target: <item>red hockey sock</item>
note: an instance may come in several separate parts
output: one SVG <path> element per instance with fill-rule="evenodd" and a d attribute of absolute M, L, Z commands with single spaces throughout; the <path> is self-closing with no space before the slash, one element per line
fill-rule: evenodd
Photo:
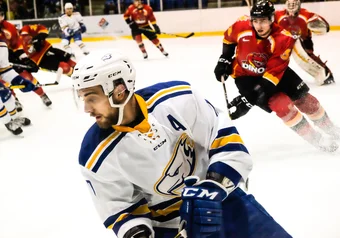
<path fill-rule="evenodd" d="M 164 51 L 164 47 L 163 49 L 162 45 L 158 39 L 154 39 L 153 41 L 152 39 L 152 42 L 155 46 L 156 44 L 156 46 L 162 53 Z"/>
<path fill-rule="evenodd" d="M 314 124 L 324 130 L 328 130 L 334 126 L 324 109 L 321 105 L 319 101 L 313 96 L 311 94 L 307 93 L 304 97 L 295 101 L 294 103 L 299 110 L 307 115 L 310 120 L 314 122 Z"/>
<path fill-rule="evenodd" d="M 136 37 L 135 35 L 135 40 L 137 43 L 139 47 L 142 52 L 142 53 L 146 53 L 146 50 L 142 40 L 142 36 L 141 35 L 137 35 Z"/>
<path fill-rule="evenodd" d="M 76 62 L 71 59 L 70 59 L 66 62 L 70 67 L 74 68 L 76 64 Z"/>
<path fill-rule="evenodd" d="M 269 108 L 276 113 L 278 117 L 282 119 L 284 123 L 299 135 L 308 141 L 310 141 L 316 133 L 317 133 L 304 117 L 301 113 L 294 105 L 294 104 L 288 96 L 282 93 L 278 93 L 269 99 Z"/>
<path fill-rule="evenodd" d="M 25 79 L 29 80 L 35 85 L 37 85 L 38 81 L 35 79 L 31 73 L 27 71 L 24 71 L 20 73 L 20 76 L 24 77 Z M 41 87 L 37 87 L 33 90 L 38 96 L 42 97 L 41 96 L 45 94 L 42 88 Z"/>
<path fill-rule="evenodd" d="M 60 62 L 59 64 L 59 68 L 62 68 L 63 72 L 63 74 L 68 75 L 66 76 L 70 76 L 72 74 L 73 70 L 73 68 L 71 68 L 69 64 L 65 62 Z"/>

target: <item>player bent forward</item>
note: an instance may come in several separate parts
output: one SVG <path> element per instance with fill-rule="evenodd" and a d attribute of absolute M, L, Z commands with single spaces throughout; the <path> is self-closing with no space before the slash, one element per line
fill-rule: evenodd
<path fill-rule="evenodd" d="M 188 82 L 175 81 L 160 83 L 134 92 L 135 82 L 135 69 L 126 57 L 114 51 L 99 51 L 83 58 L 76 66 L 72 76 L 74 88 L 83 100 L 85 112 L 96 119 L 96 123 L 89 129 L 83 140 L 79 156 L 80 166 L 96 207 L 106 227 L 114 231 L 119 238 L 147 237 L 175 237 L 180 223 L 185 229 L 180 232 L 185 237 L 246 237 L 278 237 L 282 238 L 291 237 L 265 210 L 252 196 L 245 193 L 237 187 L 240 181 L 245 181 L 252 167 L 250 156 L 239 134 L 227 115 L 214 107 L 191 88 Z"/>
<path fill-rule="evenodd" d="M 229 75 L 233 77 L 241 95 L 237 97 L 230 103 L 229 107 L 235 107 L 236 111 L 231 114 L 231 119 L 236 119 L 244 115 L 255 105 L 268 112 L 274 111 L 278 117 L 282 119 L 285 124 L 295 132 L 311 144 L 321 150 L 331 152 L 337 150 L 338 146 L 334 139 L 340 139 L 340 129 L 333 124 L 324 109 L 316 98 L 309 93 L 309 88 L 304 82 L 293 70 L 288 67 L 289 59 L 295 41 L 291 34 L 273 22 L 274 7 L 271 1 L 263 0 L 253 6 L 250 13 L 252 18 L 249 21 L 248 17 L 242 17 L 227 30 L 224 35 L 223 52 L 215 69 L 216 78 L 220 81 L 222 76 Z M 330 140 L 314 129 L 307 120 L 303 114 L 305 114 L 315 125 L 333 138 Z M 233 58 L 236 49 L 236 57 Z"/>

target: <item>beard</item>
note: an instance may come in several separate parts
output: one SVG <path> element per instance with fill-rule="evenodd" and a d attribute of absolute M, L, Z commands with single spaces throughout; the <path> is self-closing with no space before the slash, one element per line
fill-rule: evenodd
<path fill-rule="evenodd" d="M 103 129 L 107 129 L 117 124 L 118 120 L 119 113 L 118 109 L 113 109 L 115 110 L 111 112 L 107 115 L 106 116 L 100 115 L 100 119 L 96 121 L 97 125 L 101 128 Z M 91 115 L 95 117 L 99 115 Z"/>

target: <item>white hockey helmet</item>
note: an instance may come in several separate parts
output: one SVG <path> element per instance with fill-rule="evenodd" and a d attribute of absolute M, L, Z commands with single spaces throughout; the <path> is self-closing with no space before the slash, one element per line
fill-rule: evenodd
<path fill-rule="evenodd" d="M 73 7 L 72 3 L 68 3 L 70 2 L 66 3 L 64 9 L 73 9 Z"/>
<path fill-rule="evenodd" d="M 111 106 L 114 107 L 119 108 L 119 117 L 117 125 L 121 124 L 123 117 L 123 113 L 124 107 L 134 93 L 136 72 L 130 60 L 120 52 L 113 49 L 103 50 L 93 51 L 87 56 L 83 58 L 77 63 L 71 76 L 73 83 L 74 90 L 77 92 L 81 89 L 97 86 L 101 86 L 105 94 L 108 98 Z M 128 96 L 125 101 L 120 104 L 115 104 L 112 97 L 115 84 L 120 81 L 125 84 L 126 89 L 128 92 Z"/>

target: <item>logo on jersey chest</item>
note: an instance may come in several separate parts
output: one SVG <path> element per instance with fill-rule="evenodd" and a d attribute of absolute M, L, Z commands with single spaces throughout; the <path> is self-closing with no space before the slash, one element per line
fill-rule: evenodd
<path fill-rule="evenodd" d="M 184 178 L 193 174 L 195 170 L 196 165 L 195 146 L 194 141 L 184 132 L 180 137 L 176 143 L 171 157 L 165 169 L 163 170 L 162 175 L 155 184 L 154 189 L 156 192 L 162 195 L 180 196 L 181 190 L 184 185 Z"/>
<path fill-rule="evenodd" d="M 266 54 L 254 52 L 253 52 L 249 54 L 248 54 L 245 61 L 244 59 L 242 62 L 242 68 L 243 68 L 257 74 L 262 74 L 266 70 L 266 66 L 268 58 Z"/>

